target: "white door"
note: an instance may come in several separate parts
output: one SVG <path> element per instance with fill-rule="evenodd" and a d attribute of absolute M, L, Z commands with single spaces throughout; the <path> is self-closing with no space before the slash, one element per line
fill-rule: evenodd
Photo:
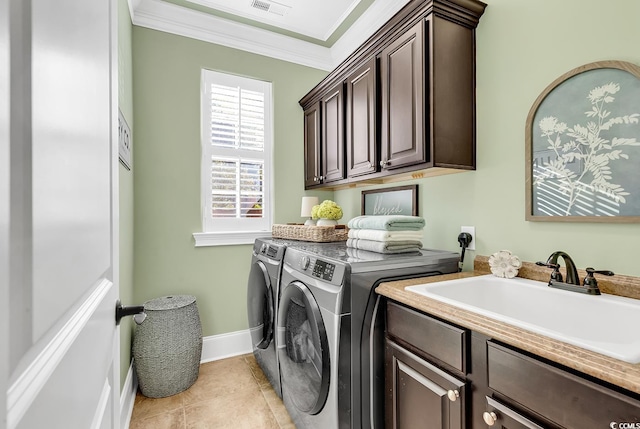
<path fill-rule="evenodd" d="M 8 124 L 10 128 L 7 151 L 0 143 L 0 243 L 0 272 L 8 271 L 8 306 L 2 309 L 0 385 L 6 397 L 6 410 L 2 406 L 3 428 L 50 429 L 119 428 L 119 402 L 118 333 L 115 323 L 115 304 L 118 297 L 117 176 L 117 48 L 116 5 L 113 0 L 0 0 L 0 56 L 9 53 L 10 63 L 0 61 L 0 90 L 7 82 L 2 73 L 9 71 Z M 0 121 L 0 138 L 6 138 L 3 125 Z M 0 99 L 6 103 L 4 90 Z"/>

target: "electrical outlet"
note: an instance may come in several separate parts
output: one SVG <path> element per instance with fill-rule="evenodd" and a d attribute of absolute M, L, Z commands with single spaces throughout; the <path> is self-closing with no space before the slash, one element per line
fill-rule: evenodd
<path fill-rule="evenodd" d="M 461 226 L 461 232 L 465 232 L 469 233 L 472 237 L 472 239 L 468 247 L 467 246 L 467 250 L 475 250 L 476 237 L 475 232 L 475 227 L 473 226 Z"/>

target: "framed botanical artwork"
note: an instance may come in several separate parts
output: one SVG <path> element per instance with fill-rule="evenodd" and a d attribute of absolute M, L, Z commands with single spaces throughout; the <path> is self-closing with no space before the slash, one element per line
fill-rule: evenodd
<path fill-rule="evenodd" d="M 418 185 L 409 185 L 404 186 L 362 191 L 361 204 L 361 215 L 409 215 L 418 216 Z"/>
<path fill-rule="evenodd" d="M 525 133 L 525 164 L 526 220 L 533 221 L 613 222 L 640 222 L 640 66 L 621 61 L 604 61 L 584 65 L 568 72 L 551 83 L 535 101 L 527 117 Z"/>

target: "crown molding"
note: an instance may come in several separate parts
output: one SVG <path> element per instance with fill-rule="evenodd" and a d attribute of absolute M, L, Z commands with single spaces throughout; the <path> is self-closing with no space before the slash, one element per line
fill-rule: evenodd
<path fill-rule="evenodd" d="M 332 69 L 336 67 L 350 55 L 407 4 L 411 0 L 376 0 L 344 34 L 341 38 L 337 40 L 331 48 L 331 52 L 333 64 Z"/>
<path fill-rule="evenodd" d="M 331 70 L 331 56 L 329 48 L 324 47 L 268 31 L 171 4 L 158 0 L 142 0 L 134 12 L 133 24 L 139 26 L 213 43 L 249 52 L 324 70 Z"/>
<path fill-rule="evenodd" d="M 329 48 L 222 18 L 186 8 L 159 0 L 128 0 L 133 24 L 139 26 L 195 39 L 245 51 L 327 71 L 334 69 L 403 7 L 410 0 L 376 0 L 333 46 Z"/>
<path fill-rule="evenodd" d="M 320 40 L 327 41 L 349 15 L 359 4 L 360 0 L 351 2 L 351 4 L 338 19 L 333 25 L 329 28 Z"/>
<path fill-rule="evenodd" d="M 282 28 L 291 32 L 301 34 L 305 36 L 326 42 L 349 14 L 356 8 L 360 0 L 350 0 L 351 4 L 335 22 L 331 26 L 322 33 L 320 29 L 313 31 L 309 28 L 305 28 L 304 22 L 295 25 L 290 23 L 284 24 L 276 19 L 271 19 L 268 15 L 263 17 L 261 21 L 265 24 Z M 186 1 L 206 7 L 216 9 L 229 14 L 235 14 L 247 19 L 254 20 L 258 17 L 245 11 L 238 13 L 238 9 L 234 7 L 229 7 L 224 1 L 206 0 L 188 0 Z M 292 6 L 276 1 L 274 3 L 290 7 Z"/>
<path fill-rule="evenodd" d="M 132 21 L 133 21 L 134 15 L 134 4 L 133 4 L 135 0 L 126 0 L 127 6 L 128 6 L 129 16 L 131 20 Z"/>

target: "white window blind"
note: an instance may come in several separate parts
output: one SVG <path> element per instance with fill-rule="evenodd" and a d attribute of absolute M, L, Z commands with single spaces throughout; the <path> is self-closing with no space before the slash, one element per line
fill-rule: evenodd
<path fill-rule="evenodd" d="M 250 243 L 255 236 L 264 236 L 271 228 L 272 115 L 271 83 L 211 71 L 202 70 L 202 180 L 203 234 L 194 234 L 197 245 Z"/>

